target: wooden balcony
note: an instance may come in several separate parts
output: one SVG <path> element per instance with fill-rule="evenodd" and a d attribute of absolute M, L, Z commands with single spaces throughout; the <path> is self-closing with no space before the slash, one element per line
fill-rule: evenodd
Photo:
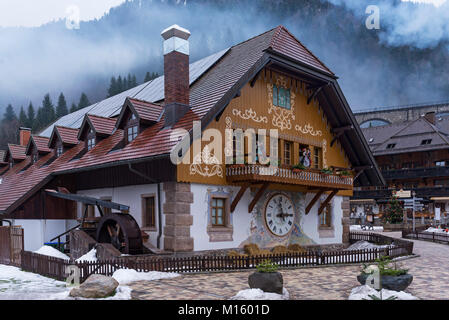
<path fill-rule="evenodd" d="M 227 181 L 231 183 L 249 183 L 253 184 L 260 183 L 262 184 L 267 183 L 297 185 L 312 187 L 323 188 L 331 190 L 352 190 L 353 186 L 353 177 L 346 177 L 335 174 L 324 174 L 311 169 L 295 171 L 289 168 L 277 167 L 272 167 L 260 165 L 250 165 L 232 166 L 227 166 L 226 171 Z"/>

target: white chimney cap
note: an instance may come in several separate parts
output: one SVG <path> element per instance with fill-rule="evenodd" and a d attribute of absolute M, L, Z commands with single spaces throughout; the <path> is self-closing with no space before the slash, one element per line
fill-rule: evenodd
<path fill-rule="evenodd" d="M 177 25 L 178 24 L 174 24 L 161 32 L 161 36 L 166 40 L 171 38 L 173 37 L 177 37 L 186 40 L 190 37 L 191 34 L 190 31 Z"/>

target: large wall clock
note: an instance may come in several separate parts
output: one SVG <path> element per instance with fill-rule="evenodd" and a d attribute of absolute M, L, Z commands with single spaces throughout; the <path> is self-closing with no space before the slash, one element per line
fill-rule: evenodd
<path fill-rule="evenodd" d="M 269 200 L 266 205 L 264 215 L 266 225 L 269 231 L 276 236 L 281 237 L 287 236 L 289 234 L 293 227 L 295 215 L 294 205 L 290 198 L 283 194 L 274 194 Z"/>

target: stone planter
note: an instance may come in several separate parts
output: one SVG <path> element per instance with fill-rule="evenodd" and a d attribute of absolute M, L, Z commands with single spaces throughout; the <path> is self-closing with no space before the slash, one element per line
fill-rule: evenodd
<path fill-rule="evenodd" d="M 248 283 L 251 289 L 260 289 L 265 292 L 277 293 L 283 295 L 283 278 L 281 273 L 277 272 L 271 272 L 267 273 L 263 272 L 255 272 L 248 277 Z"/>
<path fill-rule="evenodd" d="M 381 284 L 382 288 L 395 291 L 404 291 L 411 283 L 413 279 L 413 276 L 409 274 L 404 274 L 406 275 L 394 276 L 381 276 Z M 360 284 L 365 285 L 366 280 L 368 276 L 369 275 L 361 274 L 357 276 L 357 280 L 358 280 Z"/>

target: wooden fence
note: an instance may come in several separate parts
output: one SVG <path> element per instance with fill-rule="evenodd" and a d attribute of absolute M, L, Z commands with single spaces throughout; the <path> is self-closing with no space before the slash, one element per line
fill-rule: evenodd
<path fill-rule="evenodd" d="M 395 257 L 412 254 L 413 243 L 405 240 L 398 240 L 403 243 L 392 243 L 397 240 L 390 238 L 390 247 L 349 251 L 335 251 L 325 252 L 313 251 L 302 253 L 289 253 L 266 256 L 199 256 L 168 258 L 155 258 L 150 256 L 146 259 L 134 260 L 123 258 L 94 262 L 75 262 L 46 256 L 26 251 L 22 251 L 22 270 L 36 273 L 59 280 L 64 281 L 67 276 L 65 272 L 67 266 L 73 265 L 78 267 L 80 271 L 80 281 L 82 282 L 90 275 L 95 273 L 111 276 L 116 270 L 128 268 L 144 272 L 154 271 L 184 273 L 231 271 L 253 269 L 262 262 L 268 259 L 277 264 L 282 268 L 330 265 L 360 263 L 371 262 L 383 256 Z M 387 241 L 380 238 L 376 234 L 366 233 L 351 233 L 352 241 L 371 239 Z"/>
<path fill-rule="evenodd" d="M 411 230 L 403 230 L 402 235 L 403 238 L 420 240 L 434 242 L 445 244 L 449 244 L 449 235 L 447 234 L 438 233 L 434 232 L 427 232 L 416 230 L 415 231 Z"/>
<path fill-rule="evenodd" d="M 20 266 L 21 264 L 21 253 L 24 248 L 24 231 L 21 227 L 9 226 L 0 226 L 0 264 L 6 264 Z"/>

